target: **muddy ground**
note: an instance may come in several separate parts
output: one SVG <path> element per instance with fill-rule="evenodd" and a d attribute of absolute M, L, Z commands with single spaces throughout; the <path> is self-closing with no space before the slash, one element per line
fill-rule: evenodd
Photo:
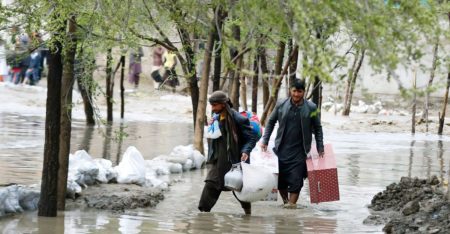
<path fill-rule="evenodd" d="M 163 190 L 155 188 L 150 188 L 132 184 L 119 184 L 112 183 L 108 184 L 99 184 L 90 186 L 86 189 L 84 189 L 81 196 L 74 199 L 66 199 L 66 210 L 77 209 L 83 209 L 92 208 L 116 211 L 123 211 L 127 209 L 143 208 L 150 207 L 155 207 L 160 201 L 164 199 Z"/>
<path fill-rule="evenodd" d="M 369 207 L 372 214 L 364 220 L 364 224 L 373 225 L 378 225 L 385 224 L 383 231 L 387 233 L 450 233 L 450 203 L 449 199 L 450 195 L 447 191 L 446 185 L 442 184 L 435 175 L 429 179 L 420 179 L 416 178 L 402 177 L 399 183 L 393 183 L 387 186 L 386 190 L 375 195 Z"/>

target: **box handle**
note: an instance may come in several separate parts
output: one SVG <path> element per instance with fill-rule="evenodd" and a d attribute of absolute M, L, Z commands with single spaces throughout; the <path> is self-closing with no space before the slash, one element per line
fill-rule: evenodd
<path fill-rule="evenodd" d="M 321 192 L 320 185 L 320 181 L 318 181 L 318 192 L 320 193 Z"/>

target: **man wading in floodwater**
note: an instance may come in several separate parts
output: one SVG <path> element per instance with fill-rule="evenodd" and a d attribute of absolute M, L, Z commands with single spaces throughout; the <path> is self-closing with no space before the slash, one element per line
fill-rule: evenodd
<path fill-rule="evenodd" d="M 211 164 L 206 178 L 205 183 L 198 207 L 201 212 L 209 212 L 215 204 L 222 191 L 230 191 L 224 187 L 224 175 L 231 169 L 232 163 L 237 163 L 241 161 L 249 162 L 249 156 L 256 143 L 257 139 L 252 130 L 248 119 L 239 114 L 236 110 L 231 109 L 232 105 L 226 93 L 219 91 L 215 91 L 209 99 L 213 113 L 219 114 L 219 122 L 220 130 L 222 135 L 216 139 L 212 139 L 208 147 L 208 159 L 207 164 Z M 251 203 L 243 202 L 238 200 L 246 214 L 251 214 Z"/>
<path fill-rule="evenodd" d="M 324 154 L 323 137 L 322 128 L 317 107 L 314 103 L 304 99 L 304 94 L 305 86 L 304 81 L 298 79 L 291 85 L 290 92 L 291 97 L 277 103 L 277 104 L 268 120 L 262 142 L 261 147 L 263 151 L 267 151 L 267 146 L 275 125 L 278 120 L 279 126 L 275 142 L 275 146 L 273 150 L 278 157 L 279 163 L 279 173 L 278 188 L 284 203 L 284 208 L 295 209 L 301 188 L 303 187 L 303 181 L 307 176 L 306 157 L 311 148 L 312 134 L 314 133 L 317 149 L 321 158 Z"/>

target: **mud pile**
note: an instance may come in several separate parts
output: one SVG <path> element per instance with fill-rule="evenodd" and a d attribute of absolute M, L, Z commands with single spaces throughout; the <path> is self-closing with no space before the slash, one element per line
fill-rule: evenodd
<path fill-rule="evenodd" d="M 439 179 L 435 175 L 429 179 L 420 179 L 416 178 L 402 177 L 399 183 L 392 183 L 383 191 L 374 196 L 369 207 L 372 214 L 364 220 L 364 224 L 372 224 L 376 225 L 385 224 L 383 231 L 387 233 L 450 233 L 450 203 L 447 197 L 445 188 L 441 186 Z"/>
<path fill-rule="evenodd" d="M 117 211 L 122 211 L 128 209 L 151 207 L 156 206 L 160 201 L 164 199 L 163 190 L 154 188 L 145 187 L 133 184 L 99 184 L 89 187 L 89 189 L 84 190 L 81 196 L 75 199 L 66 199 L 66 209 L 92 208 Z"/>

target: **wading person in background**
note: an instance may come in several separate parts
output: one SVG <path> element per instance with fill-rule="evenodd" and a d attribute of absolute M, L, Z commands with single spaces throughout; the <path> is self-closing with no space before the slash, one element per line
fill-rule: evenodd
<path fill-rule="evenodd" d="M 251 128 L 249 120 L 241 115 L 233 109 L 231 109 L 232 105 L 226 93 L 220 91 L 216 91 L 210 96 L 209 100 L 213 112 L 219 115 L 219 122 L 220 130 L 222 135 L 216 139 L 212 139 L 209 145 L 208 155 L 208 159 L 207 163 L 210 167 L 206 178 L 205 183 L 198 207 L 201 212 L 209 212 L 214 206 L 222 191 L 230 191 L 224 187 L 224 176 L 231 168 L 233 164 L 242 161 L 249 161 L 249 156 L 256 143 L 257 139 Z M 251 203 L 243 202 L 238 200 L 244 210 L 245 214 L 251 214 Z"/>
<path fill-rule="evenodd" d="M 175 87 L 179 85 L 180 84 L 176 73 L 175 68 L 177 64 L 177 60 L 176 55 L 173 51 L 165 51 L 163 55 L 163 64 L 165 71 L 164 77 L 163 78 L 164 82 L 173 88 L 173 92 L 175 92 Z"/>
<path fill-rule="evenodd" d="M 141 60 L 141 59 L 144 55 L 142 47 L 140 47 L 136 50 L 137 49 L 132 49 L 130 53 L 129 70 L 129 82 L 134 85 L 136 89 L 137 89 L 139 85 L 140 75 L 142 71 Z"/>
<path fill-rule="evenodd" d="M 313 103 L 304 99 L 305 89 L 304 81 L 297 79 L 292 85 L 290 89 L 290 97 L 277 103 L 268 120 L 262 142 L 261 147 L 263 151 L 267 151 L 267 146 L 275 125 L 277 121 L 279 125 L 275 142 L 275 146 L 273 150 L 278 157 L 279 165 L 278 189 L 283 200 L 285 208 L 295 209 L 299 194 L 303 186 L 303 181 L 307 176 L 306 157 L 311 148 L 312 134 L 314 133 L 317 149 L 319 156 L 323 157 L 324 153 L 323 138 L 323 133 L 317 106 Z"/>

